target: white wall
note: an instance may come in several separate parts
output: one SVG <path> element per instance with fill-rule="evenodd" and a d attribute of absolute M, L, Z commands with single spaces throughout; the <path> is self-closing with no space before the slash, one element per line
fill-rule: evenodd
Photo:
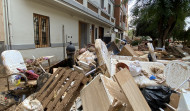
<path fill-rule="evenodd" d="M 78 30 L 79 21 L 83 21 L 88 23 L 89 24 L 93 24 L 98 28 L 99 26 L 104 27 L 106 32 L 107 31 L 111 28 L 103 26 L 100 24 L 98 24 L 89 20 L 85 20 L 80 18 L 81 17 L 72 16 L 66 13 L 62 10 L 59 10 L 55 8 L 49 6 L 32 0 L 10 0 L 10 15 L 11 19 L 12 35 L 12 45 L 30 45 L 35 44 L 34 42 L 34 38 L 33 17 L 33 13 L 40 14 L 46 16 L 48 16 L 50 20 L 50 43 L 62 43 L 63 39 L 62 30 L 62 26 L 64 25 L 65 36 L 68 35 L 73 37 L 73 43 L 78 43 Z M 32 54 L 36 57 L 45 56 L 49 56 L 54 55 L 55 57 L 51 60 L 54 61 L 58 61 L 63 59 L 63 47 L 59 47 L 51 48 L 53 47 L 48 47 L 46 48 L 39 48 L 23 50 L 19 50 L 22 54 L 24 58 L 32 58 Z M 89 29 L 88 32 L 90 33 Z M 78 48 L 78 46 L 75 47 Z"/>
<path fill-rule="evenodd" d="M 78 43 L 78 20 L 67 14 L 53 8 L 43 5 L 40 4 L 31 0 L 11 0 L 11 9 L 10 14 L 12 23 L 13 34 L 12 41 L 12 45 L 21 45 L 34 44 L 34 38 L 33 19 L 33 13 L 35 13 L 43 15 L 48 16 L 50 20 L 50 42 L 53 43 L 62 43 L 63 39 L 62 31 L 62 27 L 64 24 L 65 35 L 70 35 L 74 37 L 73 41 L 71 42 L 76 43 Z M 39 48 L 27 50 L 20 50 L 22 53 L 24 57 L 28 57 L 31 55 L 33 55 L 37 57 L 47 55 L 55 55 L 55 56 L 54 60 L 58 60 L 63 59 L 63 49 L 62 47 L 58 48 L 53 48 L 50 47 L 46 48 Z"/>

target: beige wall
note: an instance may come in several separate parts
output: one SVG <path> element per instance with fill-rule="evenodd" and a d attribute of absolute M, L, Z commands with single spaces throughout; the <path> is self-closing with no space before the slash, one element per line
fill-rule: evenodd
<path fill-rule="evenodd" d="M 4 21 L 3 10 L 3 4 L 2 0 L 0 0 L 0 41 L 4 41 L 5 39 L 4 25 Z"/>

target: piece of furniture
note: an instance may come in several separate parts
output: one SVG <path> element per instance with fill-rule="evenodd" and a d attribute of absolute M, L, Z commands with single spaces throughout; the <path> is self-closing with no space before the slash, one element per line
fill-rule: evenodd
<path fill-rule="evenodd" d="M 19 72 L 19 70 L 17 70 L 17 68 L 25 70 L 27 70 L 27 69 L 22 56 L 20 52 L 16 50 L 7 50 L 3 52 L 2 52 L 1 56 L 3 63 L 4 66 L 6 70 L 7 76 L 1 77 L 2 78 L 7 78 L 8 90 L 10 90 L 9 85 L 9 83 L 14 83 L 14 79 L 13 78 L 17 76 L 15 75 L 20 75 L 25 78 L 25 83 L 26 81 L 25 85 L 35 85 L 37 84 L 36 80 L 34 80 L 28 81 L 27 77 L 22 73 Z"/>

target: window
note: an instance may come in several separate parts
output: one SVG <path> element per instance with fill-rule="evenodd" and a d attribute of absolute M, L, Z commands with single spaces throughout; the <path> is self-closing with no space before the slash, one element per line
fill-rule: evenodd
<path fill-rule="evenodd" d="M 103 8 L 104 10 L 104 0 L 100 0 L 102 10 Z"/>
<path fill-rule="evenodd" d="M 112 5 L 108 4 L 108 14 L 112 13 L 111 12 L 111 6 Z"/>
<path fill-rule="evenodd" d="M 36 48 L 47 47 L 51 46 L 50 45 L 49 32 L 49 17 L 37 14 L 33 14 L 34 26 L 34 36 L 35 44 Z"/>

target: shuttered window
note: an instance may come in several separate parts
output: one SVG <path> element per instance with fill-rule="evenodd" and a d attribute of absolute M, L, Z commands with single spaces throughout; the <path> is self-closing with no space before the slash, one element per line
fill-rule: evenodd
<path fill-rule="evenodd" d="M 49 17 L 37 14 L 33 14 L 34 26 L 34 36 L 35 44 L 36 48 L 49 47 L 50 47 L 50 43 L 49 30 Z"/>

